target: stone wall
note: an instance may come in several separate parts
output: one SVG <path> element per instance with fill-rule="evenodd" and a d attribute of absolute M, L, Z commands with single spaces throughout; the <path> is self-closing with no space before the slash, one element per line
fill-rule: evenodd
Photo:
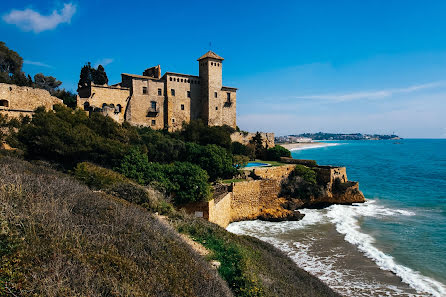
<path fill-rule="evenodd" d="M 231 209 L 232 193 L 226 193 L 228 194 L 219 199 L 214 199 L 209 202 L 209 221 L 210 221 L 223 227 L 225 227 L 232 221 L 231 214 Z"/>
<path fill-rule="evenodd" d="M 102 110 L 104 106 L 115 109 L 113 113 L 112 118 L 116 120 L 121 123 L 124 121 L 127 104 L 130 94 L 129 88 L 125 88 L 108 86 L 93 85 L 90 87 L 84 87 L 78 91 L 77 102 L 77 107 L 81 109 L 89 112 L 93 112 L 98 111 L 106 114 L 110 113 L 109 109 L 108 111 Z"/>
<path fill-rule="evenodd" d="M 247 133 L 241 132 L 235 132 L 231 134 L 231 141 L 234 142 L 238 142 L 244 144 L 244 145 L 248 145 L 252 139 L 256 134 L 257 133 L 253 133 L 249 132 Z M 275 143 L 274 142 L 274 133 L 267 133 L 261 132 L 262 140 L 264 147 L 269 148 L 274 147 Z"/>
<path fill-rule="evenodd" d="M 255 175 L 263 179 L 270 179 L 281 180 L 285 178 L 294 170 L 295 166 L 291 164 L 289 165 L 270 167 L 256 167 L 252 169 Z"/>
<path fill-rule="evenodd" d="M 164 101 L 165 83 L 162 81 L 154 79 L 142 79 L 136 78 L 132 80 L 132 93 L 128 105 L 126 113 L 126 119 L 131 125 L 145 126 L 149 126 L 155 129 L 164 129 Z M 158 90 L 161 90 L 161 95 L 159 95 Z M 152 108 L 152 102 L 154 102 L 154 108 Z"/>
<path fill-rule="evenodd" d="M 327 184 L 330 186 L 332 185 L 334 181 L 338 178 L 343 183 L 347 182 L 348 180 L 346 171 L 346 167 L 323 166 L 322 166 L 317 166 L 312 168 L 317 174 L 317 178 L 319 183 L 322 183 Z"/>
<path fill-rule="evenodd" d="M 37 107 L 44 106 L 48 110 L 53 109 L 53 106 L 57 104 L 63 104 L 62 100 L 56 97 L 50 95 L 48 91 L 41 89 L 29 87 L 24 87 L 8 84 L 0 83 L 0 113 L 12 117 L 18 117 L 21 115 L 26 116 L 24 115 L 32 116 L 33 112 Z"/>

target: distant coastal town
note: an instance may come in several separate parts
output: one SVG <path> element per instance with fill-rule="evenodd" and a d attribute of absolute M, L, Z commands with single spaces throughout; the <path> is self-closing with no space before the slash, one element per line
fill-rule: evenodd
<path fill-rule="evenodd" d="M 275 143 L 286 143 L 307 142 L 311 142 L 315 140 L 319 141 L 326 140 L 393 140 L 402 139 L 397 135 L 393 134 L 387 135 L 373 134 L 351 133 L 352 134 L 330 133 L 319 132 L 315 133 L 306 133 L 293 135 L 279 136 L 275 137 Z"/>

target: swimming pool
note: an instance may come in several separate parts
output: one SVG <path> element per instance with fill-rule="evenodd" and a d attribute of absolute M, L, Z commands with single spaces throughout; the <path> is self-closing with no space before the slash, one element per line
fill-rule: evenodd
<path fill-rule="evenodd" d="M 245 167 L 245 168 L 250 167 L 262 167 L 271 166 L 271 165 L 267 163 L 255 162 L 249 162 Z"/>

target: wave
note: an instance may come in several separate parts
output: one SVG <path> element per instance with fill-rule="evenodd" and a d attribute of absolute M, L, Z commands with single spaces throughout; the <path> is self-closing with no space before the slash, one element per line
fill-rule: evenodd
<path fill-rule="evenodd" d="M 413 296 L 412 294 L 406 295 L 398 288 L 377 283 L 362 281 L 349 276 L 350 271 L 332 267 L 337 258 L 345 256 L 341 251 L 333 251 L 329 257 L 319 257 L 308 252 L 316 240 L 302 239 L 298 242 L 289 240 L 285 234 L 291 230 L 299 230 L 319 224 L 334 224 L 336 231 L 344 236 L 344 240 L 354 245 L 367 257 L 374 261 L 380 269 L 392 272 L 400 277 L 402 281 L 417 291 L 434 296 L 446 296 L 446 287 L 441 283 L 431 278 L 422 275 L 418 272 L 395 262 L 394 258 L 377 249 L 373 244 L 376 240 L 371 236 L 362 232 L 359 225 L 359 218 L 365 217 L 408 216 L 417 215 L 412 211 L 401 209 L 391 209 L 378 204 L 375 200 L 370 200 L 365 203 L 351 206 L 341 205 L 334 205 L 322 210 L 308 209 L 299 210 L 306 215 L 301 221 L 275 223 L 259 221 L 247 221 L 230 224 L 226 230 L 234 233 L 250 235 L 272 244 L 286 253 L 301 267 L 317 276 L 331 287 L 343 294 L 351 296 L 363 295 L 358 292 L 352 292 L 350 288 L 362 288 L 381 296 L 389 296 L 398 295 Z"/>
<path fill-rule="evenodd" d="M 365 203 L 352 206 L 333 205 L 328 208 L 327 215 L 331 222 L 335 224 L 337 231 L 345 236 L 346 241 L 358 247 L 367 257 L 371 259 L 383 270 L 391 271 L 401 278 L 403 282 L 405 282 L 418 291 L 428 293 L 434 296 L 446 296 L 446 287 L 441 283 L 431 278 L 422 275 L 418 272 L 408 267 L 396 263 L 393 257 L 382 252 L 373 245 L 375 239 L 371 236 L 361 232 L 358 222 L 358 218 L 366 216 L 378 217 L 400 215 L 409 216 L 416 215 L 413 212 L 399 209 L 390 209 L 376 204 L 376 201 L 371 200 Z"/>

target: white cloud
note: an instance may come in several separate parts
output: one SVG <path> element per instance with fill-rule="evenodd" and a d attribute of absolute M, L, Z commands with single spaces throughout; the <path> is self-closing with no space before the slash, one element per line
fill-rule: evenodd
<path fill-rule="evenodd" d="M 13 24 L 25 31 L 32 31 L 38 33 L 56 28 L 59 24 L 70 23 L 72 17 L 76 11 L 76 6 L 71 3 L 66 3 L 60 11 L 55 10 L 49 15 L 42 15 L 38 12 L 29 8 L 24 10 L 17 10 L 13 9 L 10 13 L 4 15 L 3 18 L 4 21 L 9 24 Z"/>
<path fill-rule="evenodd" d="M 435 88 L 445 86 L 446 82 L 443 81 L 439 82 L 435 82 L 417 85 L 413 85 L 405 88 L 390 89 L 374 91 L 369 91 L 357 92 L 342 94 L 323 94 L 319 95 L 299 96 L 294 98 L 301 99 L 308 99 L 327 100 L 339 102 L 356 100 L 365 99 L 379 99 L 383 98 L 390 97 L 397 94 L 410 93 L 422 90 Z"/>
<path fill-rule="evenodd" d="M 100 65 L 102 65 L 104 67 L 110 64 L 115 60 L 111 58 L 105 58 L 103 59 L 102 59 L 98 61 L 94 64 L 95 69 L 96 68 Z"/>
<path fill-rule="evenodd" d="M 53 68 L 53 67 L 47 64 L 41 62 L 26 60 L 24 60 L 23 63 L 25 64 L 37 66 L 49 68 Z"/>

